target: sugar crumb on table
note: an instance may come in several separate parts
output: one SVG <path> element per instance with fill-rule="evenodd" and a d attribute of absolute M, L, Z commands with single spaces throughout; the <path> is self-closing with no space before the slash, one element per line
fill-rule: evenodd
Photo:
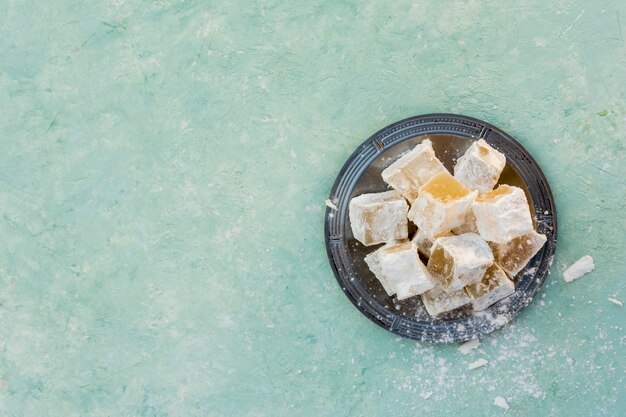
<path fill-rule="evenodd" d="M 469 364 L 468 368 L 469 370 L 473 370 L 484 366 L 488 364 L 489 362 L 485 359 L 481 358 Z"/>
<path fill-rule="evenodd" d="M 497 396 L 494 400 L 494 405 L 495 405 L 503 409 L 504 410 L 508 410 L 510 407 L 506 400 L 502 397 L 501 396 Z"/>
<path fill-rule="evenodd" d="M 467 355 L 472 351 L 476 349 L 477 349 L 480 344 L 480 343 L 479 339 L 473 339 L 469 341 L 464 343 L 458 347 L 458 349 L 462 354 Z"/>
<path fill-rule="evenodd" d="M 563 277 L 566 282 L 571 282 L 594 270 L 595 266 L 593 259 L 590 255 L 585 255 L 567 268 L 565 270 L 563 273 Z"/>
<path fill-rule="evenodd" d="M 619 307 L 623 307 L 623 302 L 617 299 L 612 297 L 608 297 L 608 300 L 612 303 L 619 306 Z"/>
<path fill-rule="evenodd" d="M 325 201 L 325 205 L 330 208 L 334 210 L 338 210 L 337 206 L 330 200 L 332 199 L 326 199 Z"/>

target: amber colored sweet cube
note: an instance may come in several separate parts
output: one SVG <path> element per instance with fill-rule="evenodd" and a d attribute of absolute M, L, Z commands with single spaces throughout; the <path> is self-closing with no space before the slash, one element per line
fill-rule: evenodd
<path fill-rule="evenodd" d="M 436 239 L 433 244 L 427 268 L 440 286 L 447 292 L 459 290 L 465 286 L 481 280 L 487 268 L 492 265 L 494 259 L 491 249 L 485 240 L 475 233 L 468 233 L 457 236 L 441 237 Z"/>
<path fill-rule="evenodd" d="M 469 285 L 464 288 L 466 292 L 472 301 L 472 306 L 475 311 L 480 311 L 484 310 L 490 306 L 514 293 L 515 289 L 514 283 L 510 280 L 504 271 L 495 263 L 489 267 L 480 281 Z"/>
<path fill-rule="evenodd" d="M 442 163 L 438 160 L 432 147 L 432 143 L 429 139 L 425 139 L 410 151 L 402 156 L 383 171 L 382 176 L 383 180 L 407 199 L 411 202 L 417 197 L 419 187 L 439 172 L 447 172 Z"/>
<path fill-rule="evenodd" d="M 491 243 L 491 245 L 495 260 L 502 268 L 506 272 L 512 277 L 518 274 L 544 245 L 547 239 L 545 235 L 538 233 L 533 230 L 529 233 L 518 237 L 504 244 Z"/>
<path fill-rule="evenodd" d="M 467 213 L 471 207 L 478 193 L 467 188 L 447 172 L 443 172 L 436 175 L 420 187 L 418 196 L 414 201 L 408 213 L 408 218 L 418 226 L 427 236 L 434 238 L 464 224 Z"/>

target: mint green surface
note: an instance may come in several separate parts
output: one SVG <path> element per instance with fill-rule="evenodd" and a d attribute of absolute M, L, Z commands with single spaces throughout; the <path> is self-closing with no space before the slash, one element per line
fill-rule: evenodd
<path fill-rule="evenodd" d="M 626 413 L 624 309 L 608 301 L 609 296 L 626 302 L 625 220 L 626 182 L 626 4 L 621 1 L 444 2 L 172 1 L 0 1 L 0 416 L 21 416 L 250 416 L 622 416 Z M 535 156 L 553 187 L 559 215 L 559 243 L 552 271 L 538 297 L 510 326 L 482 340 L 478 351 L 464 357 L 454 345 L 417 345 L 379 328 L 362 316 L 341 292 L 327 262 L 323 239 L 324 201 L 344 160 L 368 135 L 401 118 L 428 112 L 456 112 L 487 120 L 511 133 Z M 562 269 L 587 253 L 595 257 L 596 271 L 570 284 L 562 282 Z M 495 396 L 505 396 L 511 407 L 506 413 L 492 404 Z M 485 357 L 488 366 L 468 372 L 468 363 Z"/>

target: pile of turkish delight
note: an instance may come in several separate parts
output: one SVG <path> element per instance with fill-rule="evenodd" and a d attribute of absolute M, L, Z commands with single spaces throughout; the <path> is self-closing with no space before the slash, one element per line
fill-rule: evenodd
<path fill-rule="evenodd" d="M 494 189 L 506 164 L 506 157 L 482 139 L 474 142 L 454 166 L 454 175 L 450 174 L 436 156 L 430 140 L 426 139 L 394 162 L 382 172 L 382 179 L 394 190 L 361 195 L 352 199 L 349 208 L 350 222 L 355 239 L 367 246 L 384 244 L 366 256 L 365 261 L 388 294 L 401 300 L 420 295 L 426 309 L 430 315 L 437 316 L 464 306 L 470 303 L 475 311 L 481 311 L 515 292 L 515 277 L 546 242 L 546 237 L 534 230 L 530 209 L 524 191 L 516 186 L 500 184 Z M 417 226 L 414 236 L 409 236 L 409 220 Z M 428 261 L 423 263 L 420 254 Z"/>

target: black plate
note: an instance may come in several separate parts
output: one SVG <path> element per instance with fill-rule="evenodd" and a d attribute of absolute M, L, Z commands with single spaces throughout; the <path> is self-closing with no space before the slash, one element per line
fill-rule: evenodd
<path fill-rule="evenodd" d="M 428 114 L 409 118 L 393 124 L 376 133 L 359 146 L 346 162 L 337 177 L 329 197 L 339 210 L 327 208 L 325 220 L 325 238 L 328 258 L 339 285 L 350 300 L 370 320 L 396 334 L 416 340 L 439 343 L 465 341 L 493 332 L 511 320 L 529 303 L 542 284 L 551 265 L 557 241 L 557 227 L 555 203 L 548 183 L 540 168 L 528 152 L 509 135 L 491 124 L 469 117 L 451 114 Z M 546 244 L 517 276 L 515 282 L 516 290 L 514 294 L 482 312 L 476 313 L 468 309 L 455 311 L 435 320 L 426 311 L 419 296 L 400 301 L 387 295 L 380 284 L 363 260 L 364 256 L 380 246 L 365 247 L 353 238 L 348 212 L 349 201 L 360 194 L 385 191 L 389 188 L 381 177 L 381 171 L 425 138 L 429 138 L 438 157 L 451 173 L 457 158 L 463 154 L 472 142 L 481 138 L 507 156 L 507 163 L 499 182 L 518 186 L 525 190 L 534 215 L 535 229 L 547 237 Z"/>

